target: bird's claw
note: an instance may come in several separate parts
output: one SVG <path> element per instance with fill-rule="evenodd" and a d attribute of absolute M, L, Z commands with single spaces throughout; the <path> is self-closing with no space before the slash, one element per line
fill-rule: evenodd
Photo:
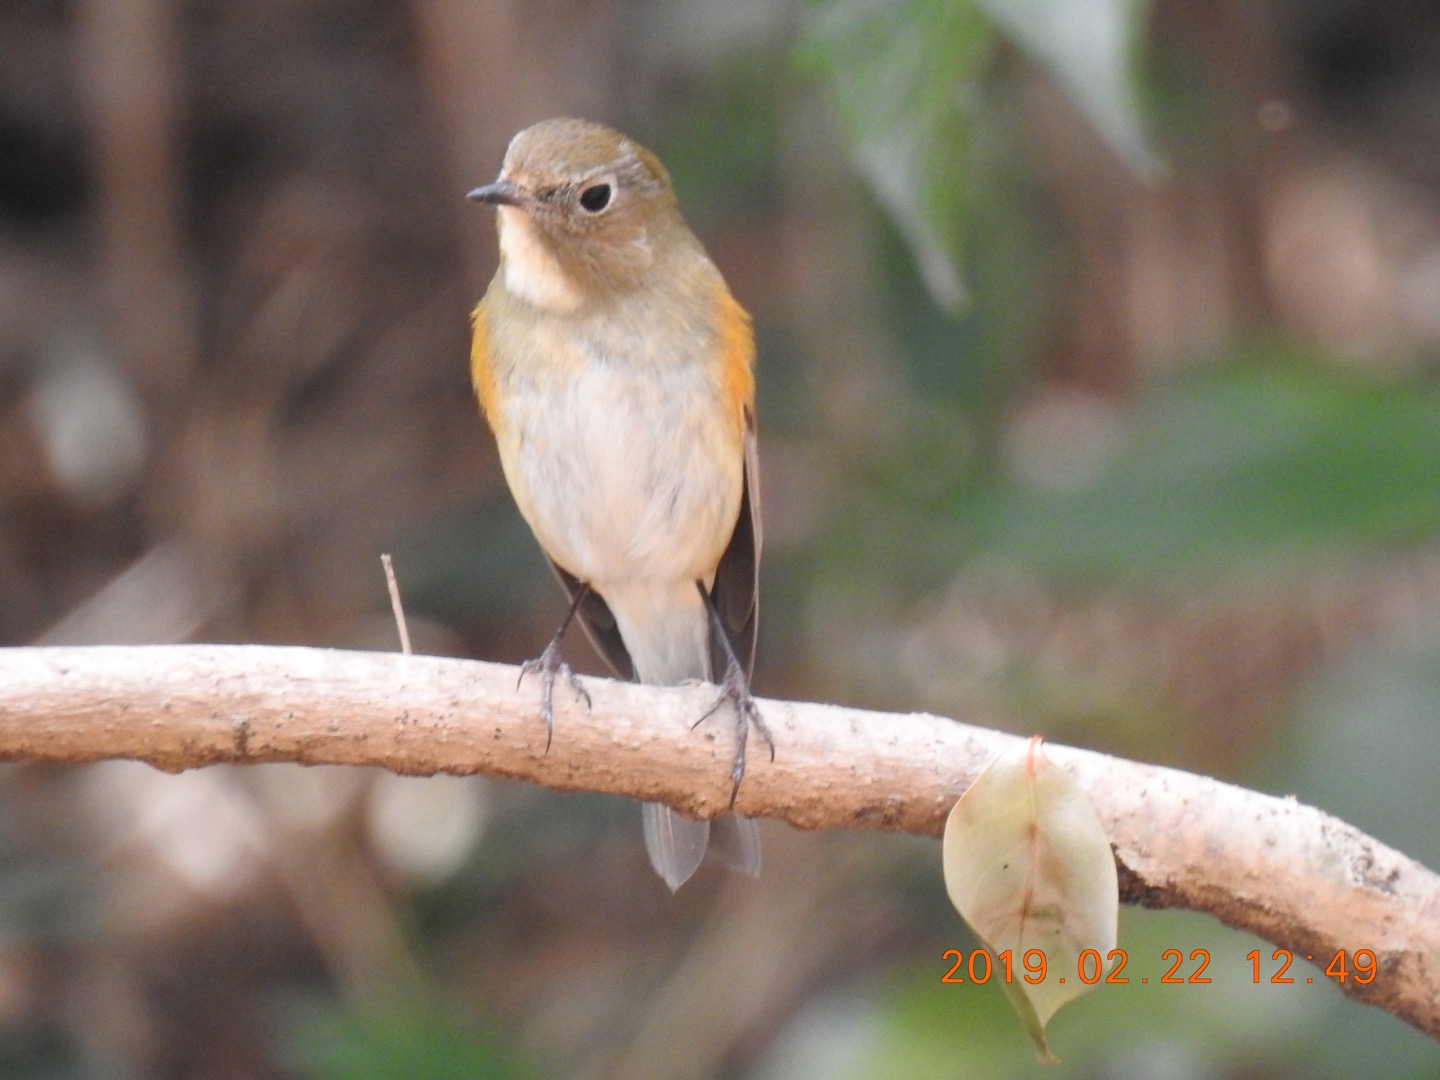
<path fill-rule="evenodd" d="M 522 663 L 517 681 L 517 690 L 526 675 L 539 673 L 541 680 L 541 700 L 540 715 L 545 724 L 547 737 L 545 751 L 549 751 L 553 738 L 553 691 L 557 673 L 561 676 L 577 698 L 584 701 L 587 709 L 592 707 L 591 697 L 577 676 L 561 655 L 559 636 L 548 644 L 539 657 Z"/>
<path fill-rule="evenodd" d="M 749 725 L 753 723 L 768 746 L 771 762 L 775 759 L 774 741 L 751 692 L 744 671 L 732 657 L 722 681 L 719 695 L 692 727 L 697 726 L 728 703 L 733 706 L 736 716 L 736 750 L 731 773 L 732 789 L 728 806 L 734 807 L 745 770 Z"/>

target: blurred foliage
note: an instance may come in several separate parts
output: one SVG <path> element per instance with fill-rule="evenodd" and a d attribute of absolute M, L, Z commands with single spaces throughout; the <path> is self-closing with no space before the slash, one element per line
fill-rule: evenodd
<path fill-rule="evenodd" d="M 1145 0 L 911 0 L 899 5 L 878 0 L 814 0 L 798 55 L 804 69 L 823 84 L 834 103 L 855 164 L 910 245 L 932 298 L 943 308 L 957 310 L 965 298 L 961 243 L 971 220 L 988 209 L 983 190 L 991 145 L 1005 137 L 997 128 L 1006 119 L 990 83 L 1002 34 L 1049 70 L 1112 148 L 1135 169 L 1152 173 L 1156 167 L 1144 135 L 1131 61 L 1149 5 Z"/>
<path fill-rule="evenodd" d="M 1426 383 L 1379 382 L 1317 365 L 1273 362 L 1217 369 L 1149 390 L 1118 415 L 1101 415 L 1050 445 L 1033 447 L 1037 460 L 1023 467 L 1039 482 L 1023 489 L 999 482 L 977 499 L 956 505 L 949 525 L 972 546 L 1001 551 L 1069 580 L 1213 574 L 1254 559 L 1309 560 L 1426 541 L 1440 535 L 1440 492 L 1434 465 L 1440 458 L 1440 391 Z"/>
<path fill-rule="evenodd" d="M 1153 173 L 1157 166 L 1148 147 L 1140 107 L 1141 93 L 1135 82 L 1135 54 L 1144 47 L 1151 0 L 975 0 L 1002 33 L 1007 34 L 1063 88 L 1113 152 L 1139 173 Z"/>
<path fill-rule="evenodd" d="M 539 1074 L 499 1047 L 499 1035 L 465 1031 L 459 1025 L 445 1021 L 443 1012 L 410 1007 L 387 1012 L 353 1013 L 322 1013 L 310 1016 L 293 1034 L 298 1074 L 320 1080 L 411 1080 L 420 1076 L 428 1080 L 530 1080 Z"/>
<path fill-rule="evenodd" d="M 806 70 L 825 81 L 835 101 L 853 159 L 910 244 L 933 298 L 944 307 L 957 308 L 964 296 L 959 262 L 959 239 L 968 215 L 980 77 L 988 66 L 994 42 L 989 22 L 969 3 L 938 3 L 922 0 L 901 5 L 865 0 L 839 0 L 814 7 L 801 57 Z"/>

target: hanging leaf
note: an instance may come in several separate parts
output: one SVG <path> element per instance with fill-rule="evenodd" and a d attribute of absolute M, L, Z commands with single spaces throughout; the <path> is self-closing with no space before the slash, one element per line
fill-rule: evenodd
<path fill-rule="evenodd" d="M 837 112 L 854 164 L 905 239 L 931 295 L 942 308 L 957 310 L 965 301 L 960 244 L 979 201 L 987 135 L 982 122 L 983 86 L 1002 35 L 1046 71 L 1116 154 L 1141 175 L 1153 175 L 1158 168 L 1144 133 L 1132 57 L 1145 23 L 1150 0 L 816 0 L 809 7 L 797 59 L 823 85 Z"/>
<path fill-rule="evenodd" d="M 1112 852 L 1100 821 L 1080 787 L 1042 752 L 1042 739 L 1036 737 L 993 761 L 950 812 L 943 840 L 944 877 L 951 902 L 997 961 L 1008 950 L 1012 977 L 999 980 L 1031 1036 L 1041 1061 L 1053 1062 L 1043 1029 L 1057 1010 L 1101 980 L 1115 950 L 1118 913 L 1118 885 Z"/>
<path fill-rule="evenodd" d="M 993 19 L 1002 32 L 1045 69 L 1115 153 L 1140 175 L 1153 175 L 1158 167 L 1144 133 L 1132 61 L 1139 32 L 1144 28 L 1149 6 L 1148 0 L 975 0 Z"/>
<path fill-rule="evenodd" d="M 970 159 L 979 81 L 988 68 L 995 37 L 991 24 L 973 3 L 944 0 L 827 0 L 813 5 L 799 56 L 807 69 L 822 80 L 837 110 L 855 164 L 910 246 L 930 293 L 943 308 L 958 308 L 965 299 L 958 254 L 975 172 Z"/>

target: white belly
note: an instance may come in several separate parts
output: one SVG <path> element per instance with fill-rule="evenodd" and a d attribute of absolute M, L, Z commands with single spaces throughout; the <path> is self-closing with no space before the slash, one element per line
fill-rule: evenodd
<path fill-rule="evenodd" d="M 501 455 L 507 478 L 525 517 L 549 555 L 567 570 L 605 593 L 605 586 L 631 582 L 688 583 L 709 578 L 732 533 L 739 508 L 743 453 L 738 425 L 714 402 L 714 387 L 692 366 L 624 368 L 611 363 L 591 362 L 550 386 L 514 387 L 506 411 L 515 436 Z"/>

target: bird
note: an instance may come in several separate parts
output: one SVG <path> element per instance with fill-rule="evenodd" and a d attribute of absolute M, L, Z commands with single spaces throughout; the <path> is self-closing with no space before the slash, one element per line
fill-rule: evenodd
<path fill-rule="evenodd" d="M 508 145 L 497 180 L 468 192 L 469 200 L 496 208 L 499 267 L 473 314 L 471 375 L 481 410 L 493 432 L 507 486 L 570 600 L 566 616 L 545 650 L 520 672 L 539 675 L 548 751 L 553 733 L 552 693 L 557 675 L 589 704 L 588 694 L 561 654 L 561 638 L 576 620 L 618 676 L 664 687 L 698 680 L 720 684 L 721 692 L 698 723 L 728 704 L 737 718 L 730 804 L 733 808 L 745 770 L 748 731 L 753 723 L 774 756 L 774 742 L 749 689 L 756 640 L 761 532 L 752 322 L 682 216 L 671 178 L 657 156 L 606 124 L 568 117 L 541 121 L 517 133 Z M 645 845 L 651 864 L 672 892 L 690 878 L 706 854 L 713 827 L 657 802 L 642 804 Z M 714 855 L 735 870 L 759 876 L 759 832 L 751 819 L 728 813 L 716 819 Z"/>

